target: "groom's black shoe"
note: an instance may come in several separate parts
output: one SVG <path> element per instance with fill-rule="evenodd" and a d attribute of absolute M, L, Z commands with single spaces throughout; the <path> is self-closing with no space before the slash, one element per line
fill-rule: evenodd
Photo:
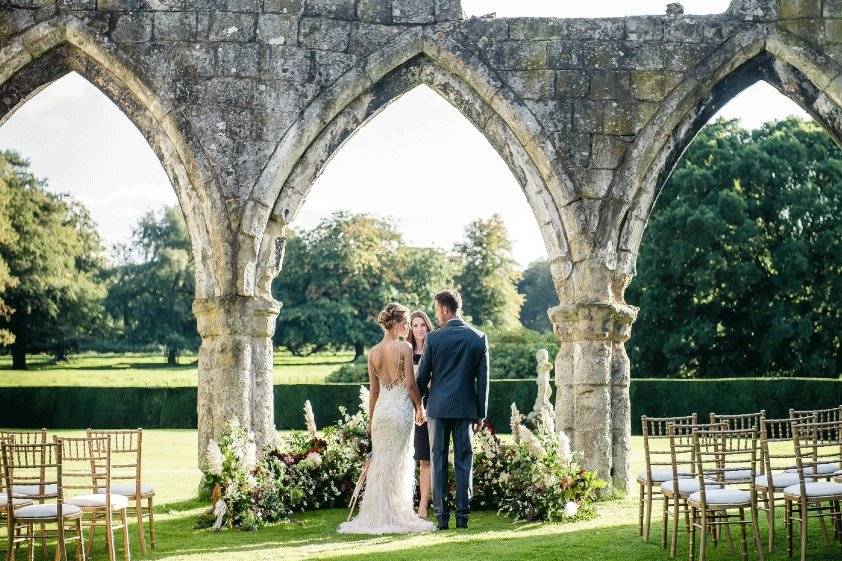
<path fill-rule="evenodd" d="M 466 518 L 463 519 L 457 518 L 456 524 L 456 528 L 459 529 L 467 529 L 468 527 L 468 519 Z"/>
<path fill-rule="evenodd" d="M 437 521 L 437 528 L 440 530 L 447 530 L 449 526 L 449 518 L 438 518 Z"/>

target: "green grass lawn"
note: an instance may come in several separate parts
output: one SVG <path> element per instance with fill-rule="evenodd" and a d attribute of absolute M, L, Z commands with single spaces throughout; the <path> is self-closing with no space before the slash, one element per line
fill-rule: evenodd
<path fill-rule="evenodd" d="M 0 386 L 51 386 L 180 387 L 197 385 L 197 355 L 184 355 L 179 358 L 179 366 L 167 367 L 165 358 L 162 354 L 144 353 L 129 353 L 111 354 L 83 353 L 72 355 L 68 361 L 54 364 L 50 355 L 33 355 L 28 357 L 29 369 L 25 371 L 11 370 L 11 356 L 0 356 Z M 320 353 L 304 357 L 297 357 L 285 352 L 275 352 L 274 360 L 275 384 L 322 383 L 326 376 L 353 358 L 353 353 Z"/>
<path fill-rule="evenodd" d="M 563 524 L 537 524 L 515 523 L 489 512 L 474 513 L 469 531 L 452 530 L 417 536 L 339 536 L 335 530 L 346 515 L 345 510 L 331 510 L 297 515 L 288 522 L 267 527 L 255 532 L 228 530 L 218 533 L 193 528 L 196 516 L 208 507 L 194 498 L 199 476 L 196 466 L 196 432 L 188 430 L 150 430 L 144 432 L 145 479 L 155 485 L 158 505 L 156 516 L 158 547 L 148 558 L 171 560 L 258 560 L 287 561 L 317 559 L 375 561 L 414 560 L 422 561 L 467 560 L 487 561 L 528 560 L 656 561 L 669 559 L 667 553 L 660 548 L 659 514 L 654 517 L 652 541 L 645 544 L 636 532 L 637 509 L 635 497 L 598 504 L 599 517 L 593 520 Z M 831 547 L 824 545 L 815 527 L 810 539 L 809 560 L 840 560 L 840 546 Z M 720 544 L 708 557 L 712 561 L 740 558 L 729 553 L 726 545 Z M 635 437 L 633 458 L 635 473 L 641 466 L 641 439 Z M 686 535 L 682 529 L 677 559 L 687 559 Z M 106 560 L 101 537 L 95 549 L 93 561 Z M 771 561 L 784 561 L 786 553 L 779 547 L 775 554 L 765 557 Z M 133 556 L 140 558 L 136 540 L 132 532 Z M 778 536 L 784 536 L 782 526 Z"/>

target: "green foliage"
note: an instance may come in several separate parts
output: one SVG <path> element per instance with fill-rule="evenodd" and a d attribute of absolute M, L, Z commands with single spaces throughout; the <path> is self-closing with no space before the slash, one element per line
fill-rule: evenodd
<path fill-rule="evenodd" d="M 519 316 L 523 300 L 517 289 L 521 274 L 511 256 L 511 243 L 501 216 L 496 214 L 487 220 L 476 220 L 466 227 L 464 241 L 458 244 L 455 249 L 461 267 L 455 279 L 463 300 L 464 311 L 478 326 L 489 326 L 507 329 L 520 326 Z"/>
<path fill-rule="evenodd" d="M 553 284 L 549 261 L 540 260 L 532 263 L 527 267 L 517 287 L 518 292 L 524 296 L 524 302 L 520 312 L 520 320 L 524 327 L 535 331 L 548 332 L 552 331 L 552 326 L 548 316 L 548 310 L 559 304 L 558 295 Z"/>
<path fill-rule="evenodd" d="M 368 372 L 367 355 L 362 355 L 351 362 L 342 365 L 334 372 L 328 375 L 325 380 L 328 383 L 368 383 L 369 379 Z"/>
<path fill-rule="evenodd" d="M 125 339 L 139 345 L 154 344 L 166 349 L 169 364 L 174 365 L 178 354 L 185 350 L 195 350 L 199 343 L 192 307 L 194 292 L 194 263 L 185 224 L 179 208 L 165 208 L 160 217 L 150 212 L 140 219 L 134 231 L 131 244 L 118 249 L 118 265 L 110 271 L 108 295 L 106 301 L 107 309 L 114 319 L 114 329 Z"/>
<path fill-rule="evenodd" d="M 382 331 L 374 319 L 386 303 L 397 300 L 414 307 L 429 307 L 433 294 L 452 280 L 452 268 L 446 256 L 439 250 L 407 247 L 392 223 L 362 214 L 356 215 L 339 212 L 324 220 L 313 229 L 290 238 L 287 243 L 283 271 L 273 282 L 273 293 L 285 306 L 279 317 L 274 341 L 298 355 L 316 351 L 352 347 L 360 357 L 365 347 L 379 340 Z"/>
<path fill-rule="evenodd" d="M 103 324 L 104 312 L 102 305 L 104 290 L 99 278 L 103 267 L 102 248 L 95 226 L 86 209 L 66 196 L 53 194 L 46 190 L 46 183 L 35 178 L 28 169 L 28 162 L 13 153 L 0 153 L 1 196 L 7 197 L 5 208 L 9 222 L 0 221 L 0 286 L 5 286 L 4 305 L 0 313 L 0 327 L 14 334 L 12 346 L 14 368 L 26 368 L 26 353 L 42 351 L 54 352 L 61 357 L 68 348 L 83 340 L 95 337 Z M 15 237 L 6 229 L 10 225 Z M 12 276 L 16 280 L 9 285 Z"/>
<path fill-rule="evenodd" d="M 515 328 L 506 331 L 498 330 L 492 330 L 488 332 L 489 339 L 491 378 L 496 379 L 534 379 L 536 375 L 536 351 L 543 348 L 548 350 L 550 358 L 554 360 L 558 352 L 558 343 L 552 333 L 541 333 L 524 328 Z"/>
<path fill-rule="evenodd" d="M 837 377 L 842 371 L 842 316 L 839 303 L 842 299 L 842 190 L 842 152 L 818 125 L 792 118 L 749 131 L 740 128 L 735 121 L 717 121 L 707 126 L 693 141 L 659 197 L 643 239 L 637 265 L 638 276 L 627 291 L 627 300 L 641 308 L 629 346 L 633 374 L 683 377 L 797 375 Z"/>

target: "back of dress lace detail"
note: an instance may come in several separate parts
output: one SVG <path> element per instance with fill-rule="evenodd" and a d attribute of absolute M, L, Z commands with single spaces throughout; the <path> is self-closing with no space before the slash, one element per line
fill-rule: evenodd
<path fill-rule="evenodd" d="M 404 369 L 405 365 L 404 360 L 404 355 L 400 354 L 399 360 L 396 374 L 390 379 L 386 379 L 375 367 L 375 373 L 382 387 L 389 389 L 404 385 L 405 377 Z M 387 362 L 386 352 L 384 351 L 384 362 Z"/>

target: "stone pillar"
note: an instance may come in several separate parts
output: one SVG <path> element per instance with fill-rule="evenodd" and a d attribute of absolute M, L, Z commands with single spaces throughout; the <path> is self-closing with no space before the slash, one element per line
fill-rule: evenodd
<path fill-rule="evenodd" d="M 594 302 L 588 303 L 567 304 L 552 308 L 549 312 L 560 347 L 556 362 L 557 376 L 556 423 L 566 431 L 571 440 L 573 450 L 582 454 L 584 467 L 595 471 L 615 487 L 627 491 L 629 487 L 630 414 L 628 383 L 629 377 L 629 362 L 623 345 L 630 335 L 630 327 L 637 314 L 637 309 L 626 304 Z"/>
<path fill-rule="evenodd" d="M 259 447 L 271 440 L 275 435 L 273 397 L 273 352 L 272 337 L 280 305 L 277 301 L 243 296 L 229 296 L 213 299 L 196 299 L 192 305 L 202 343 L 199 351 L 198 378 L 198 407 L 199 461 L 201 465 L 210 438 L 218 438 L 229 420 L 237 418 L 243 427 L 254 432 Z"/>

